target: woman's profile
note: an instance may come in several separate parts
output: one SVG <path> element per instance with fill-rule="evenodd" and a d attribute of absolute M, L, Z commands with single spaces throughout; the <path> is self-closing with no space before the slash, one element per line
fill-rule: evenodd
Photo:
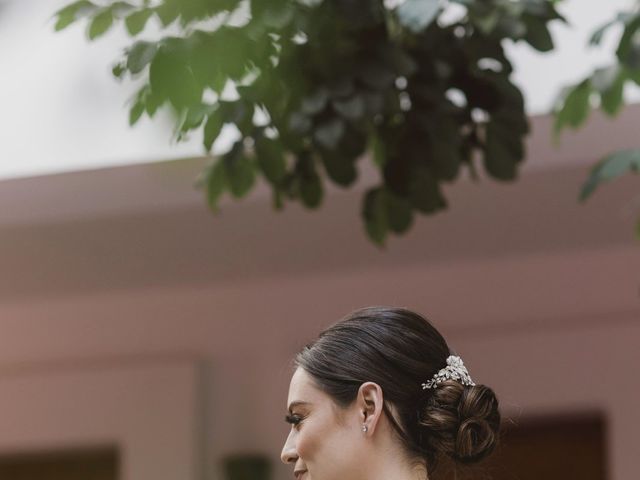
<path fill-rule="evenodd" d="M 288 392 L 286 421 L 292 426 L 281 453 L 282 462 L 293 465 L 294 476 L 299 480 L 425 480 L 433 473 L 439 460 L 445 455 L 458 464 L 470 465 L 486 457 L 496 446 L 500 424 L 498 401 L 491 387 L 474 384 L 460 357 L 451 352 L 444 338 L 426 318 L 410 310 L 393 307 L 368 307 L 353 312 L 321 332 L 317 339 L 303 347 L 293 361 L 294 370 Z"/>

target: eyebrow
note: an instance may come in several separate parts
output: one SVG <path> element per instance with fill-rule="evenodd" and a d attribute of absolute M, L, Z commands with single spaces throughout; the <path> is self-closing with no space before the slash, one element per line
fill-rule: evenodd
<path fill-rule="evenodd" d="M 297 406 L 307 405 L 311 404 L 309 402 L 301 401 L 294 401 L 289 405 L 288 409 L 290 413 L 294 407 Z"/>

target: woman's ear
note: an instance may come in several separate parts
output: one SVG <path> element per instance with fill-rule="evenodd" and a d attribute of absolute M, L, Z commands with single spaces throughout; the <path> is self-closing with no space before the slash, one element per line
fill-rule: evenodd
<path fill-rule="evenodd" d="M 357 401 L 360 412 L 361 425 L 368 427 L 365 433 L 373 434 L 380 418 L 382 414 L 384 401 L 382 389 L 379 385 L 373 382 L 365 382 L 360 387 L 358 392 Z"/>

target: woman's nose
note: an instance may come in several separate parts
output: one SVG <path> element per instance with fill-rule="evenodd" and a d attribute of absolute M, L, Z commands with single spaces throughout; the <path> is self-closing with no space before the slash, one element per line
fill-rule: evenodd
<path fill-rule="evenodd" d="M 297 460 L 297 454 L 295 450 L 293 442 L 291 440 L 291 436 L 289 436 L 286 441 L 281 453 L 281 459 L 284 464 L 291 463 L 295 463 Z"/>

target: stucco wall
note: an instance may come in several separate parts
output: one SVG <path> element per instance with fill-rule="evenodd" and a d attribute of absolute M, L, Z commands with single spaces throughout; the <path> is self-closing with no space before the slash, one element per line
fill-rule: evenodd
<path fill-rule="evenodd" d="M 608 150 L 636 145 L 640 108 L 626 109 L 615 125 L 598 116 L 579 134 L 566 136 L 561 151 L 549 148 L 550 118 L 533 118 L 534 134 L 529 143 L 530 157 L 518 182 L 504 184 L 484 177 L 478 184 L 463 179 L 445 187 L 450 209 L 432 217 L 419 217 L 408 236 L 393 239 L 383 252 L 366 240 L 358 215 L 362 190 L 378 181 L 378 171 L 363 166 L 361 182 L 347 193 L 331 188 L 320 211 L 310 213 L 293 204 L 278 214 L 272 211 L 264 184 L 241 205 L 225 197 L 221 215 L 213 217 L 191 184 L 204 159 L 0 182 L 0 380 L 27 372 L 82 371 L 89 365 L 162 364 L 174 358 L 195 365 L 199 372 L 197 400 L 185 414 L 196 417 L 194 458 L 204 458 L 205 479 L 223 480 L 217 467 L 222 455 L 240 450 L 268 452 L 277 464 L 276 480 L 290 477 L 291 469 L 278 463 L 287 428 L 283 421 L 290 372 L 288 363 L 297 350 L 325 327 L 353 309 L 376 303 L 412 307 L 430 318 L 464 359 L 474 379 L 492 386 L 500 396 L 504 415 L 514 420 L 549 414 L 600 411 L 606 413 L 610 480 L 637 478 L 637 448 L 640 348 L 640 252 L 631 232 L 638 212 L 637 178 L 629 176 L 601 189 L 584 205 L 577 204 L 577 192 L 591 165 Z"/>
<path fill-rule="evenodd" d="M 608 419 L 609 451 L 611 480 L 626 480 L 635 476 L 636 433 L 640 420 L 635 404 L 640 392 L 637 367 L 640 363 L 640 323 L 636 306 L 638 256 L 634 249 L 533 255 L 440 266 L 373 269 L 192 288 L 155 288 L 89 294 L 0 306 L 0 374 L 29 366 L 81 365 L 91 359 L 118 359 L 132 362 L 175 357 L 193 359 L 202 371 L 204 384 L 200 394 L 206 405 L 202 418 L 209 478 L 220 478 L 215 462 L 221 455 L 239 450 L 267 452 L 279 463 L 279 453 L 287 431 L 283 418 L 290 372 L 287 363 L 296 350 L 327 325 L 353 309 L 370 304 L 394 304 L 416 309 L 431 318 L 466 363 L 475 380 L 493 386 L 501 398 L 503 414 L 515 420 L 550 413 L 604 411 Z M 291 468 L 276 464 L 276 479 L 289 477 Z"/>

